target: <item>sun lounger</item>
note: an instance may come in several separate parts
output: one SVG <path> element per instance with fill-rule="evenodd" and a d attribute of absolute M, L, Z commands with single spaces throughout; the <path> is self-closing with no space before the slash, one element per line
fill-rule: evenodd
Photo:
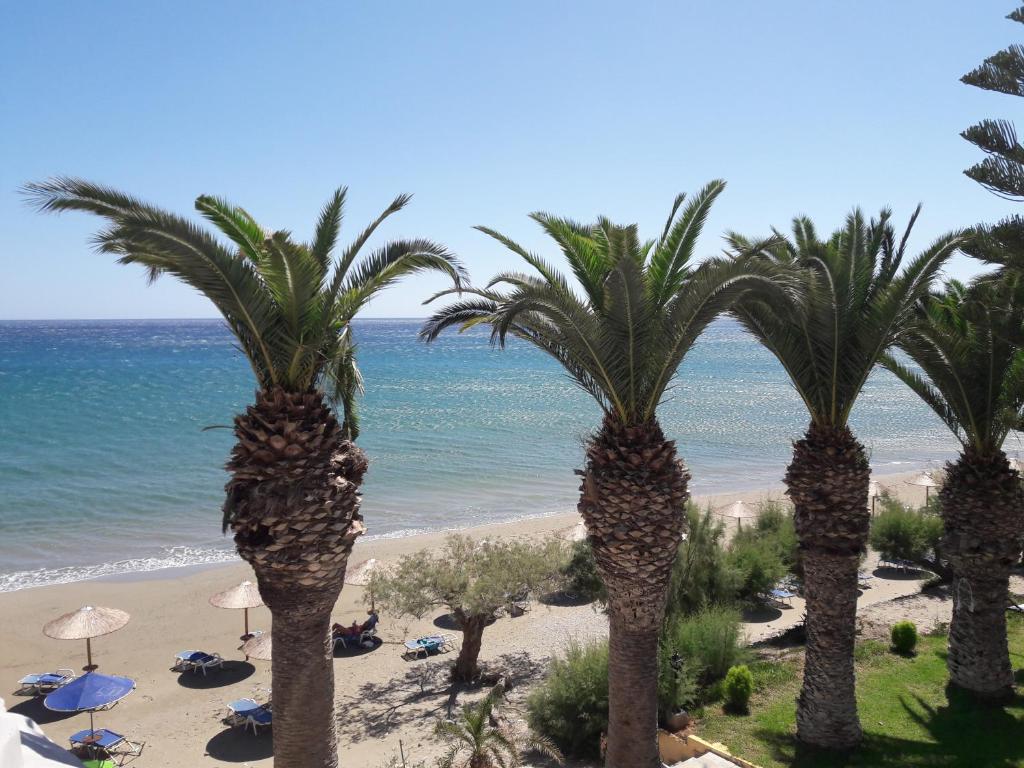
<path fill-rule="evenodd" d="M 777 587 L 769 591 L 768 595 L 771 600 L 775 602 L 791 606 L 792 604 L 792 598 L 796 596 L 794 593 L 786 589 Z"/>
<path fill-rule="evenodd" d="M 82 749 L 92 757 L 104 754 L 112 758 L 121 766 L 128 757 L 136 757 L 141 755 L 145 742 L 136 743 L 130 741 L 124 736 L 104 728 L 94 730 L 86 729 L 78 732 L 71 736 L 69 740 L 73 749 Z"/>
<path fill-rule="evenodd" d="M 260 728 L 272 727 L 272 710 L 265 707 L 261 707 L 248 713 L 246 717 L 245 726 L 252 728 L 254 735 L 258 735 Z"/>
<path fill-rule="evenodd" d="M 75 679 L 74 671 L 70 669 L 59 669 L 54 672 L 28 675 L 18 681 L 21 688 L 15 693 L 19 695 L 39 695 L 51 692 Z"/>
<path fill-rule="evenodd" d="M 176 654 L 173 670 L 181 672 L 191 670 L 194 674 L 202 670 L 204 677 L 209 669 L 221 669 L 223 665 L 223 659 L 218 653 L 211 654 L 203 651 L 193 650 L 187 650 Z"/>
<path fill-rule="evenodd" d="M 437 635 L 433 636 L 428 636 L 404 642 L 405 650 L 402 655 L 414 658 L 425 657 L 435 653 L 442 653 L 451 650 L 454 646 L 453 640 L 451 635 Z"/>
<path fill-rule="evenodd" d="M 373 643 L 377 633 L 376 627 L 379 621 L 379 616 L 375 613 L 371 613 L 367 621 L 356 628 L 359 631 L 353 631 L 345 630 L 333 636 L 334 649 L 337 650 L 340 644 L 344 648 L 363 647 L 368 647 Z"/>
<path fill-rule="evenodd" d="M 254 699 L 248 698 L 245 698 L 233 701 L 228 704 L 229 713 L 224 722 L 232 726 L 244 725 L 248 715 L 266 705 L 260 705 Z"/>
<path fill-rule="evenodd" d="M 1011 601 L 1007 608 L 1007 611 L 1012 612 L 1024 614 L 1024 604 L 1016 603 Z"/>

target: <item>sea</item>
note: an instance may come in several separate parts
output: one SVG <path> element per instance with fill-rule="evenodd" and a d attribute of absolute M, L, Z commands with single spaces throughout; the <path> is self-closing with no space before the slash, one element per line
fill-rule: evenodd
<path fill-rule="evenodd" d="M 231 418 L 253 399 L 255 385 L 251 370 L 221 320 L 0 321 L 0 591 L 235 559 L 230 538 L 222 534 L 220 508 L 226 476 L 223 466 L 232 444 Z M 419 320 L 358 320 L 354 328 L 366 391 L 360 405 L 362 433 L 358 441 L 371 460 L 364 486 L 363 511 L 370 537 L 391 537 L 569 512 L 575 508 L 584 441 L 600 422 L 599 408 L 547 356 L 523 342 L 511 341 L 505 349 L 492 347 L 486 329 L 446 334 L 430 346 L 418 341 Z M 692 473 L 691 490 L 699 495 L 779 484 L 794 441 L 806 428 L 806 412 L 777 362 L 735 322 L 724 318 L 712 324 L 683 363 L 660 411 L 662 426 L 677 444 Z M 956 443 L 936 417 L 889 373 L 879 370 L 870 377 L 851 420 L 878 473 L 939 466 L 956 453 Z"/>

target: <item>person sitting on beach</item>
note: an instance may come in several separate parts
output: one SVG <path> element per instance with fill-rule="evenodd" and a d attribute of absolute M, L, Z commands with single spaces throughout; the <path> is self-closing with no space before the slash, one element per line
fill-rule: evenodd
<path fill-rule="evenodd" d="M 345 627 L 338 623 L 334 623 L 332 627 L 332 637 L 336 639 L 338 638 L 359 636 L 362 632 L 362 628 L 354 619 L 350 627 Z"/>

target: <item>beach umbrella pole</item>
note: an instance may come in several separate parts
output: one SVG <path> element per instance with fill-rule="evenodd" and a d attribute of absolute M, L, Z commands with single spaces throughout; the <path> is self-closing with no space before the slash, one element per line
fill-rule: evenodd
<path fill-rule="evenodd" d="M 90 671 L 95 668 L 92 661 L 91 650 L 91 638 L 86 638 L 87 648 L 87 665 L 85 669 L 88 671 Z"/>
<path fill-rule="evenodd" d="M 244 608 L 244 633 L 247 637 L 249 634 L 249 625 L 248 608 Z"/>

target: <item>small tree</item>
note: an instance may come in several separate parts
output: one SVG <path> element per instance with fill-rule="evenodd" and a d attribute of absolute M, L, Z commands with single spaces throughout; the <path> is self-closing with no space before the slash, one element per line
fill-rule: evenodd
<path fill-rule="evenodd" d="M 945 579 L 951 578 L 952 574 L 948 565 L 942 558 L 941 541 L 944 531 L 942 519 L 928 507 L 917 510 L 886 495 L 881 498 L 882 510 L 871 522 L 870 545 L 884 558 L 890 560 L 905 560 L 935 573 Z"/>
<path fill-rule="evenodd" d="M 515 729 L 501 723 L 494 711 L 504 695 L 503 687 L 499 685 L 494 687 L 482 701 L 464 707 L 458 718 L 451 720 L 439 720 L 435 727 L 435 737 L 449 745 L 448 751 L 437 761 L 438 768 L 513 768 L 520 766 L 523 753 L 531 750 L 539 752 L 549 757 L 559 765 L 563 765 L 563 758 L 556 746 L 545 737 L 535 735 L 525 729 Z"/>
<path fill-rule="evenodd" d="M 539 544 L 514 541 L 477 542 L 466 536 L 455 535 L 448 538 L 441 551 L 423 550 L 401 558 L 394 568 L 373 573 L 369 591 L 378 604 L 391 613 L 422 618 L 437 607 L 447 607 L 463 635 L 463 642 L 453 673 L 455 680 L 469 682 L 476 678 L 484 628 L 501 608 L 540 590 L 558 578 L 566 557 L 562 543 L 554 538 Z"/>

